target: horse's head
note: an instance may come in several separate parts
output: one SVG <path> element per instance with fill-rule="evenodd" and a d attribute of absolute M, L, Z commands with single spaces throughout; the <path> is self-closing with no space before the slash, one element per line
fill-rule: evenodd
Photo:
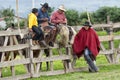
<path fill-rule="evenodd" d="M 53 28 L 49 26 L 46 26 L 46 28 L 45 26 L 43 30 L 44 34 L 44 39 L 46 43 L 47 44 L 51 46 L 53 45 L 49 44 L 53 42 L 53 38 L 54 32 Z"/>
<path fill-rule="evenodd" d="M 73 27 L 68 27 L 69 29 L 69 43 L 72 44 L 73 44 L 75 36 L 77 33 Z"/>

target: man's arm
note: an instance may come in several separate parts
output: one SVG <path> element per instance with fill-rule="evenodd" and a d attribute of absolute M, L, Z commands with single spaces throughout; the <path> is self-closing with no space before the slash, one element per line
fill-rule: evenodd
<path fill-rule="evenodd" d="M 29 29 L 31 29 L 33 25 L 34 18 L 31 16 L 29 18 Z"/>
<path fill-rule="evenodd" d="M 61 22 L 61 20 L 56 20 L 56 13 L 53 13 L 51 16 L 51 22 L 57 24 Z"/>

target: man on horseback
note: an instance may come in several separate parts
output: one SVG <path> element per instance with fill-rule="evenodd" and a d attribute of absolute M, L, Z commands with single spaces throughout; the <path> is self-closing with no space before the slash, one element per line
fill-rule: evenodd
<path fill-rule="evenodd" d="M 68 25 L 67 25 L 67 19 L 65 15 L 65 11 L 67 10 L 65 9 L 64 5 L 61 5 L 61 6 L 60 5 L 57 11 L 53 12 L 53 14 L 51 15 L 51 21 L 52 23 L 57 26 L 58 30 L 60 32 L 60 30 L 62 30 L 61 32 L 62 32 L 62 35 L 64 35 L 66 39 L 66 41 L 63 42 L 70 43 L 70 44 L 73 42 L 73 37 L 76 34 L 75 30 L 72 27 L 68 27 Z M 62 39 L 61 41 L 63 43 Z M 73 30 L 75 31 L 73 32 Z M 63 26 L 64 26 L 64 27 Z M 63 30 L 62 30 L 63 29 Z"/>
<path fill-rule="evenodd" d="M 34 8 L 32 9 L 32 13 L 29 14 L 29 19 L 28 17 L 29 23 L 29 30 L 30 32 L 34 32 L 36 34 L 31 38 L 35 41 L 33 41 L 35 45 L 36 42 L 42 43 L 42 47 L 43 45 L 45 48 L 46 44 L 44 40 L 42 40 L 43 34 L 42 30 L 41 29 L 38 25 L 37 18 L 38 13 L 38 9 Z"/>
<path fill-rule="evenodd" d="M 41 23 L 42 23 L 51 21 L 50 20 L 50 19 L 47 11 L 51 8 L 49 7 L 48 3 L 44 3 L 43 6 L 41 3 L 42 7 L 38 10 L 38 17 L 37 15 L 38 21 L 39 26 Z"/>
<path fill-rule="evenodd" d="M 55 25 L 62 24 L 67 24 L 67 20 L 64 12 L 66 11 L 63 5 L 62 5 L 60 6 L 59 6 L 58 10 L 51 15 L 51 22 L 55 24 Z"/>
<path fill-rule="evenodd" d="M 37 19 L 38 17 L 38 23 L 41 27 L 42 29 L 45 33 L 49 33 L 49 36 L 46 37 L 45 40 L 47 43 L 48 44 L 51 46 L 55 46 L 53 44 L 54 40 L 52 39 L 54 39 L 54 35 L 56 30 L 55 26 L 51 25 L 50 23 L 50 19 L 47 11 L 51 8 L 49 7 L 48 3 L 44 3 L 43 5 L 41 4 L 43 6 L 39 9 Z M 52 36 L 51 37 L 51 35 L 52 35 Z M 48 38 L 49 38 L 49 39 L 48 40 Z"/>

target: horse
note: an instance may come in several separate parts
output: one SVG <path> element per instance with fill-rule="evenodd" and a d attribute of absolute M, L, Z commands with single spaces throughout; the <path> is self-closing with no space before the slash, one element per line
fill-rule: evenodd
<path fill-rule="evenodd" d="M 56 32 L 54 34 L 56 36 L 52 36 L 54 37 L 55 40 L 53 40 L 54 42 L 55 43 L 59 45 L 59 47 L 65 47 L 69 44 L 70 45 L 72 45 L 74 41 L 74 38 L 77 33 L 73 27 L 62 24 L 60 24 L 56 26 Z M 50 32 L 46 34 L 46 37 L 49 39 L 47 40 L 52 40 L 53 39 L 51 36 L 53 35 L 52 31 L 50 31 Z M 49 52 L 47 49 L 46 51 L 47 55 L 46 53 L 47 57 L 46 55 L 47 58 L 49 56 Z M 48 63 L 47 64 L 49 67 Z M 56 37 L 57 36 L 59 37 Z M 72 52 L 73 54 L 73 51 Z M 73 57 L 74 57 L 74 56 L 73 55 Z M 76 59 L 76 58 L 75 57 L 75 59 Z M 74 59 L 73 58 L 73 60 L 74 60 Z M 47 68 L 48 68 L 48 67 L 47 66 Z M 51 38 L 52 38 L 52 39 L 51 39 Z"/>

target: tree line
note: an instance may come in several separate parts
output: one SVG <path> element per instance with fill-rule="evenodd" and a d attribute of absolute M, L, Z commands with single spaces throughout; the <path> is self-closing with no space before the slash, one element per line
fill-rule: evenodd
<path fill-rule="evenodd" d="M 111 17 L 110 18 L 110 21 L 115 22 L 120 22 L 120 8 L 118 7 L 111 7 L 103 6 L 105 7 L 101 7 L 97 10 L 93 12 L 89 12 L 91 23 L 94 24 L 107 23 L 107 16 Z M 88 21 L 87 12 L 83 12 L 79 13 L 78 11 L 74 10 L 70 10 L 72 9 L 68 10 L 67 9 L 66 15 L 68 20 L 68 24 L 72 26 L 77 25 L 82 25 L 87 19 Z"/>

